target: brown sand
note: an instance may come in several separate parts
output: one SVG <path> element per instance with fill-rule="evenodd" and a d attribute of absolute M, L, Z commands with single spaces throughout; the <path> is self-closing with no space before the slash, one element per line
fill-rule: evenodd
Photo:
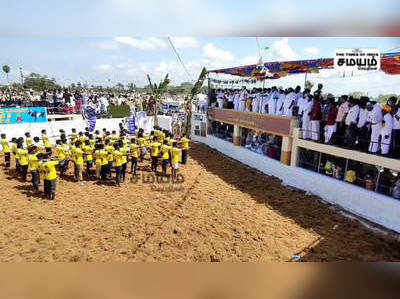
<path fill-rule="evenodd" d="M 295 253 L 301 255 L 301 261 L 400 261 L 400 244 L 370 231 L 355 220 L 347 219 L 312 196 L 283 187 L 278 179 L 263 175 L 203 145 L 192 144 L 189 161 L 181 170 L 185 180 L 183 184 L 155 184 L 159 188 L 174 187 L 174 191 L 152 190 L 152 184 L 126 182 L 119 188 L 112 185 L 100 185 L 93 181 L 84 182 L 83 186 L 68 179 L 59 179 L 57 200 L 51 201 L 31 195 L 30 184 L 17 181 L 0 170 L 0 180 L 2 187 L 0 191 L 0 222 L 2 229 L 0 236 L 0 261 L 289 261 Z M 138 169 L 147 175 L 149 168 L 147 162 Z"/>

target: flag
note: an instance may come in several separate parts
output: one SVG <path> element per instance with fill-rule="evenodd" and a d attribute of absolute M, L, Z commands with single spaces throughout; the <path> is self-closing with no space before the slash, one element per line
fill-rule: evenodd
<path fill-rule="evenodd" d="M 85 119 L 87 123 L 89 128 L 89 132 L 93 132 L 95 128 L 96 124 L 97 116 L 95 108 L 89 105 L 85 105 L 82 111 L 83 120 L 84 119 Z"/>
<path fill-rule="evenodd" d="M 129 118 L 128 123 L 128 130 L 130 135 L 135 135 L 135 128 L 136 130 L 135 121 L 135 117 L 133 116 Z"/>
<path fill-rule="evenodd" d="M 267 47 L 264 47 L 261 49 L 265 50 L 269 50 L 271 48 Z"/>

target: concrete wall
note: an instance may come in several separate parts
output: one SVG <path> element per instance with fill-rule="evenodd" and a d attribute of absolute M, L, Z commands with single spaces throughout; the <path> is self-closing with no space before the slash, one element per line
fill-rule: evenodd
<path fill-rule="evenodd" d="M 301 168 L 284 165 L 277 161 L 253 152 L 244 148 L 239 146 L 235 146 L 231 143 L 212 136 L 202 137 L 192 135 L 192 140 L 203 143 L 232 158 L 258 170 L 266 174 L 280 178 L 284 184 L 308 191 L 320 197 L 330 203 L 335 204 L 352 213 L 400 233 L 400 201 L 359 187 L 348 183 Z"/>

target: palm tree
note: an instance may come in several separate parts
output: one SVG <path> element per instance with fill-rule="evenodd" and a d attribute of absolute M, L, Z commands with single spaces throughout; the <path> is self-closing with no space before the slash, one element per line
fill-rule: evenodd
<path fill-rule="evenodd" d="M 2 68 L 3 72 L 5 73 L 7 78 L 7 83 L 8 81 L 8 75 L 10 71 L 10 67 L 8 65 L 4 65 Z"/>
<path fill-rule="evenodd" d="M 187 108 L 187 117 L 186 130 L 185 134 L 187 138 L 189 138 L 191 131 L 192 108 L 192 104 L 194 99 L 201 89 L 207 74 L 208 73 L 205 67 L 203 67 L 198 79 L 195 84 L 192 88 L 187 98 L 187 104 L 186 102 Z"/>
<path fill-rule="evenodd" d="M 154 125 L 158 127 L 158 121 L 157 114 L 159 103 L 161 98 L 167 90 L 169 85 L 170 81 L 167 74 L 163 80 L 158 85 L 155 83 L 153 84 L 149 75 L 147 75 L 147 78 L 149 82 L 149 86 L 152 94 L 153 96 L 154 104 L 153 109 L 155 110 L 154 113 Z"/>

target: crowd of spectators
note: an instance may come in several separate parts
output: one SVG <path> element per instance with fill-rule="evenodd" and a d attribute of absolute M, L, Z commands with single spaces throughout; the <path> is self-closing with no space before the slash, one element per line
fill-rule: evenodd
<path fill-rule="evenodd" d="M 379 154 L 396 158 L 400 158 L 400 112 L 399 108 L 400 102 L 396 97 L 392 97 L 383 105 L 365 96 L 356 99 L 350 95 L 343 95 L 336 97 L 330 94 L 322 94 L 323 87 L 320 83 L 314 93 L 309 89 L 301 90 L 300 86 L 285 89 L 276 87 L 268 88 L 255 88 L 249 91 L 245 86 L 241 89 L 217 89 L 211 91 L 211 106 L 215 107 L 266 114 L 288 117 L 298 117 L 302 134 L 302 138 L 375 154 Z"/>

